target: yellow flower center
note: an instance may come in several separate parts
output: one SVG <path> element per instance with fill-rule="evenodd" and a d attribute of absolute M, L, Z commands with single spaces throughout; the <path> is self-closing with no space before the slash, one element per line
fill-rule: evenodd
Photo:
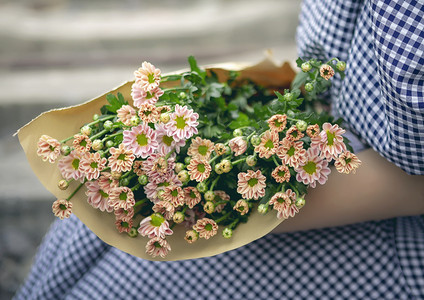
<path fill-rule="evenodd" d="M 117 159 L 120 160 L 121 160 L 125 161 L 126 159 L 126 155 L 124 154 L 120 154 Z"/>
<path fill-rule="evenodd" d="M 277 173 L 279 177 L 284 177 L 286 173 L 285 171 L 279 170 L 281 171 L 277 171 L 279 172 Z"/>
<path fill-rule="evenodd" d="M 163 143 L 168 146 L 172 146 L 171 145 L 174 140 L 173 137 L 172 137 L 165 135 L 164 135 L 162 139 Z"/>
<path fill-rule="evenodd" d="M 285 201 L 286 200 L 282 197 L 279 197 L 277 200 L 278 203 L 284 203 Z"/>
<path fill-rule="evenodd" d="M 211 231 L 213 228 L 212 224 L 209 223 L 205 225 L 204 229 L 207 231 Z"/>
<path fill-rule="evenodd" d="M 171 190 L 171 194 L 173 197 L 177 197 L 178 195 L 178 191 L 177 190 L 173 190 L 172 192 Z"/>
<path fill-rule="evenodd" d="M 119 198 L 120 200 L 125 201 L 127 200 L 127 193 L 123 192 L 121 194 L 120 192 Z"/>
<path fill-rule="evenodd" d="M 176 125 L 177 129 L 183 129 L 187 126 L 186 121 L 183 116 L 177 116 L 175 122 L 176 120 Z"/>
<path fill-rule="evenodd" d="M 326 132 L 327 138 L 327 145 L 332 146 L 334 143 L 335 135 L 336 137 L 335 133 L 331 133 L 331 132 L 327 130 Z"/>
<path fill-rule="evenodd" d="M 205 165 L 203 164 L 198 164 L 197 166 L 197 170 L 202 173 L 206 172 L 205 171 Z"/>
<path fill-rule="evenodd" d="M 190 198 L 194 198 L 193 199 L 197 197 L 195 193 L 192 191 L 190 191 Z"/>
<path fill-rule="evenodd" d="M 198 153 L 204 156 L 206 155 L 209 148 L 205 145 L 200 145 L 198 148 Z"/>
<path fill-rule="evenodd" d="M 139 134 L 138 134 L 136 138 L 137 143 L 141 146 L 145 146 L 148 145 L 148 141 L 149 141 L 148 137 L 143 133 Z"/>
<path fill-rule="evenodd" d="M 104 198 L 108 198 L 110 196 L 102 190 L 99 190 L 99 194 Z"/>
<path fill-rule="evenodd" d="M 254 187 L 258 182 L 258 179 L 256 178 L 252 178 L 248 180 L 248 184 L 250 187 Z"/>
<path fill-rule="evenodd" d="M 98 168 L 98 163 L 96 162 L 91 162 L 90 165 L 90 167 L 94 169 Z"/>
<path fill-rule="evenodd" d="M 60 210 L 64 210 L 63 211 L 67 209 L 67 206 L 63 204 L 60 204 L 59 206 Z"/>
<path fill-rule="evenodd" d="M 71 164 L 74 169 L 74 170 L 78 170 L 80 161 L 79 159 L 74 159 Z"/>
<path fill-rule="evenodd" d="M 295 149 L 292 145 L 288 151 L 287 150 L 287 155 L 291 156 L 290 157 L 294 155 L 295 151 Z"/>
<path fill-rule="evenodd" d="M 265 148 L 272 149 L 274 148 L 274 144 L 272 140 L 268 140 L 264 145 Z"/>
<path fill-rule="evenodd" d="M 148 74 L 148 82 L 151 84 L 155 82 L 155 77 L 153 73 L 149 73 L 151 74 Z"/>
<path fill-rule="evenodd" d="M 151 225 L 156 227 L 160 227 L 165 220 L 163 216 L 159 214 L 153 214 L 152 216 L 151 214 L 151 219 L 150 223 Z"/>
<path fill-rule="evenodd" d="M 317 168 L 317 167 L 316 163 L 312 161 L 308 161 L 303 167 L 304 171 L 310 175 L 314 174 L 316 172 Z"/>

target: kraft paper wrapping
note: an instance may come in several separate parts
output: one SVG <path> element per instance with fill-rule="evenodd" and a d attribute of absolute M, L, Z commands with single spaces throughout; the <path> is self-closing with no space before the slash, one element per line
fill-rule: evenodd
<path fill-rule="evenodd" d="M 175 226 L 173 235 L 166 238 L 172 249 L 165 258 L 153 257 L 145 253 L 145 248 L 148 238 L 140 236 L 131 239 L 126 233 L 119 234 L 115 226 L 115 217 L 113 213 L 109 214 L 93 208 L 86 202 L 85 187 L 82 187 L 72 199 L 73 207 L 73 212 L 79 219 L 103 241 L 123 251 L 138 257 L 150 260 L 169 261 L 199 258 L 216 255 L 240 247 L 264 236 L 283 221 L 277 218 L 275 212 L 271 211 L 264 215 L 257 214 L 256 209 L 252 212 L 247 223 L 239 225 L 230 239 L 223 238 L 220 230 L 217 235 L 208 240 L 200 239 L 195 243 L 189 245 L 184 239 L 186 229 L 182 226 Z M 56 164 L 51 164 L 43 161 L 36 153 L 38 141 L 41 135 L 45 134 L 60 140 L 64 139 L 78 132 L 82 125 L 91 121 L 93 114 L 99 113 L 102 106 L 107 103 L 106 94 L 121 92 L 127 101 L 131 102 L 131 86 L 134 81 L 127 81 L 120 86 L 92 100 L 76 106 L 51 110 L 42 114 L 21 128 L 17 133 L 28 160 L 34 172 L 44 186 L 58 198 L 67 198 L 72 191 L 78 186 L 79 182 L 72 182 L 66 191 L 60 190 L 57 186 L 58 181 L 62 178 Z M 241 71 L 241 78 L 248 78 L 258 83 L 271 88 L 288 88 L 295 75 L 288 62 L 278 66 L 269 58 L 253 66 L 230 63 L 211 66 L 206 69 L 216 72 L 221 81 L 225 79 L 229 70 Z"/>

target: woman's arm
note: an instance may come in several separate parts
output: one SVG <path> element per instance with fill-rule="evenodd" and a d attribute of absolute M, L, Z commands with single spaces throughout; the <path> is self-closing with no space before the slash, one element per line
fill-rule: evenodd
<path fill-rule="evenodd" d="M 343 225 L 372 220 L 377 220 L 399 216 L 403 216 L 424 214 L 424 176 L 415 176 L 409 175 L 382 157 L 372 149 L 359 152 L 358 156 L 361 160 L 362 164 L 355 174 L 346 175 L 338 173 L 334 168 L 326 184 L 309 190 L 306 200 L 306 204 L 295 217 L 282 222 L 272 233 L 295 231 Z"/>

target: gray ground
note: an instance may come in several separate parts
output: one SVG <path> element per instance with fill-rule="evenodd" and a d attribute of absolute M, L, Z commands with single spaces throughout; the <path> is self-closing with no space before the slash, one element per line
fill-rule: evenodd
<path fill-rule="evenodd" d="M 186 0 L 146 1 L 20 0 L 2 0 L 0 4 L 0 203 L 0 299 L 9 299 L 25 278 L 38 245 L 53 219 L 51 212 L 52 195 L 44 189 L 30 169 L 17 140 L 12 134 L 21 126 L 45 110 L 79 103 L 92 98 L 130 79 L 134 70 L 144 60 L 150 61 L 165 72 L 185 67 L 187 55 L 195 55 L 200 64 L 207 64 L 230 61 L 245 62 L 257 62 L 262 58 L 265 49 L 271 48 L 277 61 L 296 59 L 294 33 L 298 21 L 299 1 L 281 0 Z"/>

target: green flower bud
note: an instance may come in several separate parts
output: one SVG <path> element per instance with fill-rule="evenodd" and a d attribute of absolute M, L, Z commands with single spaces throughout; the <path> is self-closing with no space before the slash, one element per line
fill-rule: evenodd
<path fill-rule="evenodd" d="M 177 224 L 178 224 L 182 223 L 185 219 L 185 214 L 180 211 L 177 211 L 173 216 L 173 221 Z"/>
<path fill-rule="evenodd" d="M 176 163 L 175 168 L 176 169 L 174 169 L 177 174 L 183 170 L 185 169 L 185 165 L 182 163 Z"/>
<path fill-rule="evenodd" d="M 180 92 L 178 96 L 179 96 L 180 99 L 186 99 L 187 95 L 185 92 Z"/>
<path fill-rule="evenodd" d="M 269 205 L 267 204 L 259 204 L 258 209 L 258 213 L 262 214 L 263 215 L 267 213 L 268 211 L 268 209 Z"/>
<path fill-rule="evenodd" d="M 309 82 L 305 84 L 305 89 L 308 93 L 309 92 L 313 91 L 314 87 L 312 83 Z"/>
<path fill-rule="evenodd" d="M 208 201 L 204 204 L 203 209 L 206 213 L 211 214 L 215 211 L 215 206 L 213 202 L 209 201 Z"/>
<path fill-rule="evenodd" d="M 301 68 L 303 72 L 309 72 L 312 68 L 311 64 L 308 62 L 304 62 L 303 64 L 302 62 Z"/>
<path fill-rule="evenodd" d="M 305 200 L 302 196 L 301 198 L 298 198 L 295 203 L 296 207 L 301 208 L 305 205 Z"/>
<path fill-rule="evenodd" d="M 158 189 L 156 196 L 159 200 L 163 200 L 163 194 L 166 192 L 162 189 L 160 189 L 159 191 Z"/>
<path fill-rule="evenodd" d="M 243 136 L 243 132 L 242 129 L 237 128 L 237 130 L 236 128 L 233 132 L 233 135 L 234 137 Z"/>
<path fill-rule="evenodd" d="M 98 151 L 102 149 L 103 148 L 103 144 L 101 140 L 99 139 L 97 139 L 93 141 L 92 145 L 92 149 L 96 151 Z"/>
<path fill-rule="evenodd" d="M 215 195 L 213 191 L 210 190 L 208 191 L 204 194 L 205 200 L 209 201 L 213 201 L 215 197 Z"/>
<path fill-rule="evenodd" d="M 338 61 L 336 65 L 337 70 L 341 71 L 345 71 L 346 67 L 346 63 L 343 61 Z"/>
<path fill-rule="evenodd" d="M 138 182 L 142 185 L 146 185 L 148 182 L 148 176 L 144 174 L 138 177 Z"/>
<path fill-rule="evenodd" d="M 166 113 L 162 113 L 160 116 L 160 121 L 165 124 L 169 122 L 170 120 L 170 115 L 167 111 Z"/>
<path fill-rule="evenodd" d="M 223 237 L 228 239 L 232 237 L 233 231 L 233 230 L 227 227 L 226 229 L 225 227 L 222 233 Z"/>
<path fill-rule="evenodd" d="M 105 121 L 103 125 L 104 129 L 109 131 L 112 130 L 113 126 L 113 122 L 110 121 L 110 120 L 106 120 L 108 121 Z"/>
<path fill-rule="evenodd" d="M 246 160 L 246 164 L 251 167 L 255 166 L 257 162 L 257 158 L 253 155 L 251 155 L 247 157 Z"/>
<path fill-rule="evenodd" d="M 130 182 L 128 178 L 125 177 L 125 178 L 120 179 L 120 186 L 128 186 L 129 182 Z"/>
<path fill-rule="evenodd" d="M 191 160 L 191 158 L 192 157 L 189 156 L 185 157 L 184 162 L 186 165 L 189 165 Z"/>
<path fill-rule="evenodd" d="M 86 126 L 81 127 L 80 132 L 83 136 L 84 135 L 90 136 L 92 132 L 92 130 L 90 126 L 84 125 Z"/>
<path fill-rule="evenodd" d="M 59 189 L 64 190 L 65 190 L 69 187 L 69 183 L 65 180 L 63 179 L 59 181 L 58 185 Z"/>
<path fill-rule="evenodd" d="M 132 126 L 136 126 L 140 123 L 140 119 L 139 117 L 134 115 L 134 116 L 131 117 L 130 122 Z"/>
<path fill-rule="evenodd" d="M 97 121 L 99 119 L 99 115 L 98 114 L 94 114 L 92 119 L 94 120 L 92 121 Z"/>
<path fill-rule="evenodd" d="M 286 115 L 291 118 L 294 118 L 295 117 L 295 113 L 291 110 L 288 110 Z"/>
<path fill-rule="evenodd" d="M 205 193 L 208 189 L 208 187 L 206 183 L 204 182 L 199 182 L 196 187 L 199 192 L 201 193 Z"/>
<path fill-rule="evenodd" d="M 253 146 L 257 146 L 261 143 L 261 139 L 260 136 L 256 135 L 253 135 L 250 140 L 250 142 L 251 142 Z"/>
<path fill-rule="evenodd" d="M 217 174 L 219 174 L 219 175 L 224 173 L 223 166 L 221 163 L 219 163 L 215 165 L 214 169 Z"/>
<path fill-rule="evenodd" d="M 284 100 L 287 101 L 291 101 L 293 98 L 293 94 L 289 92 L 287 93 L 285 93 L 283 97 Z"/>
<path fill-rule="evenodd" d="M 225 159 L 220 162 L 222 170 L 225 173 L 229 173 L 231 170 L 233 166 L 232 165 L 231 161 L 227 159 Z"/>
<path fill-rule="evenodd" d="M 190 178 L 189 174 L 187 170 L 184 170 L 180 171 L 177 175 L 178 179 L 183 183 L 189 182 Z"/>
<path fill-rule="evenodd" d="M 132 227 L 128 233 L 129 236 L 133 238 L 137 237 L 138 236 L 138 232 L 136 228 L 134 227 Z"/>
<path fill-rule="evenodd" d="M 301 131 L 302 131 L 302 132 L 306 130 L 308 125 L 305 121 L 301 120 L 300 120 L 296 123 L 296 127 Z"/>
<path fill-rule="evenodd" d="M 111 140 L 107 140 L 105 146 L 108 148 L 110 148 L 114 146 L 114 142 Z"/>
<path fill-rule="evenodd" d="M 61 148 L 60 150 L 62 155 L 66 156 L 70 154 L 71 150 L 71 148 L 67 145 L 63 144 L 62 146 L 61 144 Z"/>

